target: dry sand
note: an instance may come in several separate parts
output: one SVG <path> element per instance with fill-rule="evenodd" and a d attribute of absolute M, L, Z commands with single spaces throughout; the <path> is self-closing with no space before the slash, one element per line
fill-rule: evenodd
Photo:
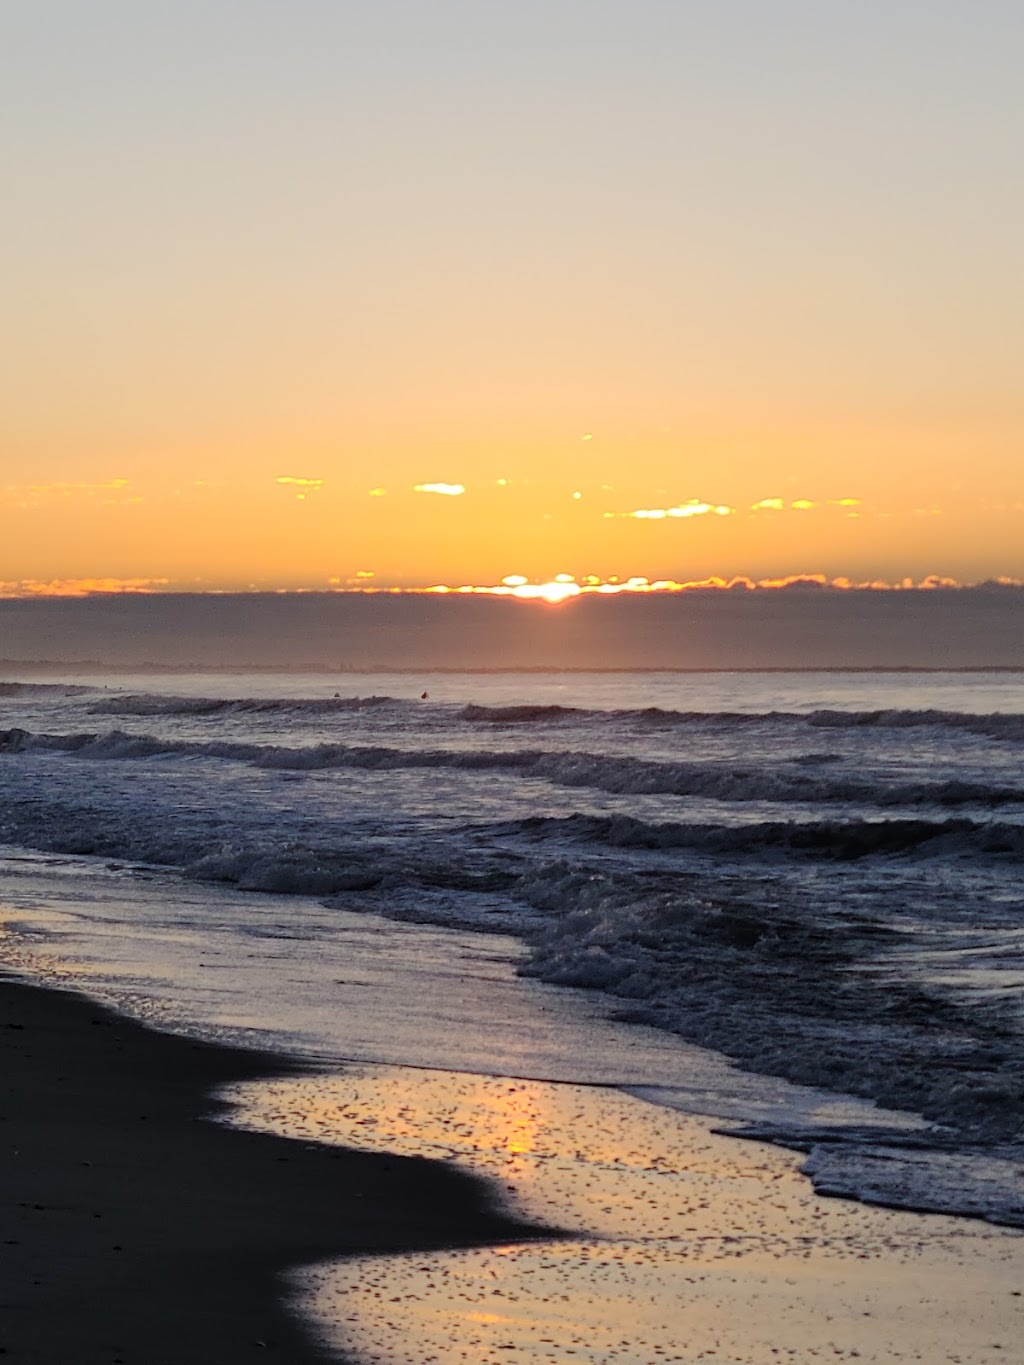
<path fill-rule="evenodd" d="M 220 1048 L 150 1031 L 78 997 L 4 979 L 0 983 L 0 1037 L 4 1083 L 0 1114 L 0 1354 L 13 1361 L 68 1365 L 221 1365 L 274 1359 L 296 1365 L 340 1357 L 326 1354 L 282 1304 L 282 1270 L 341 1255 L 520 1241 L 529 1231 L 489 1205 L 487 1192 L 472 1178 L 432 1161 L 345 1151 L 235 1130 L 204 1120 L 217 1107 L 209 1092 L 228 1081 L 283 1073 L 290 1065 L 273 1057 Z"/>

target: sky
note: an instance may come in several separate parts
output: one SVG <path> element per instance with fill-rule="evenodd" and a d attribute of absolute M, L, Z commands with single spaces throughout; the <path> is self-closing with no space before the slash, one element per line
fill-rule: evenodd
<path fill-rule="evenodd" d="M 4 200 L 0 293 L 0 596 L 112 590 L 336 589 L 562 583 L 587 586 L 819 577 L 857 584 L 1024 579 L 1024 81 L 1024 5 L 1011 0 L 246 0 L 4 0 L 0 8 L 0 143 Z"/>

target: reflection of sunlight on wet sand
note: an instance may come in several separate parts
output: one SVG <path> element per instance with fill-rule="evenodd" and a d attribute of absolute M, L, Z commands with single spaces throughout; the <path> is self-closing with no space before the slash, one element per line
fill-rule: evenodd
<path fill-rule="evenodd" d="M 341 1262 L 301 1276 L 300 1295 L 333 1346 L 388 1365 L 457 1365 L 526 1360 L 626 1365 L 702 1360 L 756 1365 L 851 1358 L 880 1365 L 900 1357 L 977 1364 L 1008 1360 L 1009 1343 L 1024 1336 L 1023 1300 L 1014 1296 L 1024 1268 L 1024 1237 L 977 1223 L 883 1211 L 814 1196 L 793 1154 L 715 1135 L 708 1122 L 645 1104 L 616 1090 L 401 1068 L 355 1067 L 340 1074 L 233 1087 L 241 1124 L 365 1149 L 448 1159 L 491 1178 L 519 1213 L 568 1230 L 574 1240 Z"/>
<path fill-rule="evenodd" d="M 662 1361 L 747 1365 L 853 1360 L 879 1365 L 901 1359 L 981 1365 L 1012 1359 L 1021 1324 L 1018 1311 L 1012 1321 L 1007 1277 L 971 1305 L 973 1325 L 956 1314 L 962 1293 L 961 1271 L 951 1263 L 939 1272 L 895 1265 L 889 1277 L 862 1263 L 848 1273 L 827 1267 L 790 1273 L 764 1257 L 699 1269 L 680 1252 L 659 1255 L 635 1244 L 571 1244 L 448 1253 L 425 1262 L 423 1256 L 350 1262 L 313 1275 L 313 1307 L 335 1345 L 353 1347 L 368 1365 L 489 1365 L 493 1362 L 545 1361 L 579 1365 L 650 1365 Z"/>

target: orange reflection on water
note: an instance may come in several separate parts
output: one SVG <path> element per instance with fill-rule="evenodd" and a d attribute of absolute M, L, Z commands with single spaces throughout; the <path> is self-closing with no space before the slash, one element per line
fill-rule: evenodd
<path fill-rule="evenodd" d="M 286 1135 L 336 1143 L 367 1150 L 469 1161 L 488 1170 L 510 1190 L 513 1184 L 521 1195 L 536 1179 L 536 1164 L 550 1157 L 562 1147 L 552 1088 L 510 1079 L 399 1069 L 351 1069 L 336 1077 L 281 1081 L 253 1088 L 263 1124 Z M 239 1091 L 249 1097 L 250 1091 L 242 1086 Z"/>

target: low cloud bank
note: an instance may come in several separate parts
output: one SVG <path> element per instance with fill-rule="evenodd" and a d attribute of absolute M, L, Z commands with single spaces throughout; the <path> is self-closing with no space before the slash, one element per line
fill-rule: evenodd
<path fill-rule="evenodd" d="M 250 666 L 290 670 L 624 668 L 963 668 L 987 666 L 1024 668 L 1024 587 L 992 582 L 973 587 L 887 592 L 797 585 L 782 591 L 694 591 L 677 594 L 581 598 L 559 607 L 499 598 L 349 594 L 123 595 L 0 601 L 0 670 L 37 663 L 124 669 L 152 666 L 238 669 Z"/>

